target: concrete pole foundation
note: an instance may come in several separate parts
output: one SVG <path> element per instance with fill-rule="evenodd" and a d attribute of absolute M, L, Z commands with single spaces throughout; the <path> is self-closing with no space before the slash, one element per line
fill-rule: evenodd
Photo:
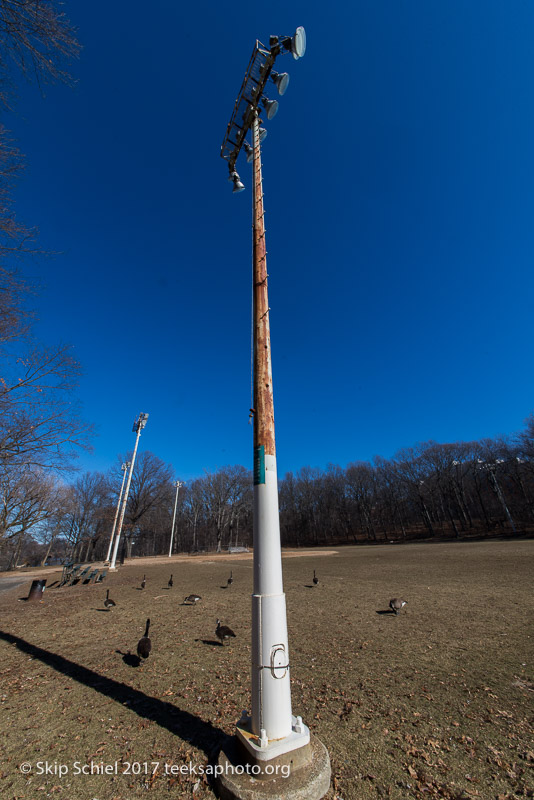
<path fill-rule="evenodd" d="M 221 748 L 217 762 L 217 773 L 216 783 L 219 796 L 224 800 L 319 800 L 329 791 L 331 774 L 330 761 L 326 747 L 312 735 L 307 745 L 271 758 L 267 761 L 259 761 L 245 748 L 237 736 L 228 738 Z"/>

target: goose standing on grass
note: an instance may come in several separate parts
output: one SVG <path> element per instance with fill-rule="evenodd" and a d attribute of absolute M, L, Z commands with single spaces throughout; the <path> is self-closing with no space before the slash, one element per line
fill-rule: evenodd
<path fill-rule="evenodd" d="M 141 589 L 143 589 L 144 591 L 146 584 L 146 575 L 144 575 L 141 584 Z"/>
<path fill-rule="evenodd" d="M 217 627 L 215 633 L 221 642 L 224 647 L 224 641 L 232 637 L 235 638 L 236 634 L 227 626 L 221 626 L 220 620 L 217 618 Z"/>
<path fill-rule="evenodd" d="M 233 574 L 231 570 L 230 576 L 227 581 L 227 587 L 229 587 L 232 585 L 233 581 Z"/>
<path fill-rule="evenodd" d="M 184 599 L 184 602 L 192 604 L 195 604 L 202 599 L 199 595 L 195 594 L 191 594 Z"/>
<path fill-rule="evenodd" d="M 173 586 L 173 578 L 172 573 L 168 582 L 168 588 L 172 588 Z"/>
<path fill-rule="evenodd" d="M 107 608 L 111 608 L 116 606 L 116 604 L 114 600 L 109 597 L 109 590 L 110 592 L 109 588 L 107 591 L 106 598 L 104 602 L 104 606 Z"/>
<path fill-rule="evenodd" d="M 394 598 L 390 600 L 389 605 L 390 609 L 397 615 L 402 608 L 407 604 L 407 601 L 400 598 Z"/>
<path fill-rule="evenodd" d="M 149 657 L 151 650 L 151 641 L 149 635 L 150 619 L 147 619 L 146 624 L 145 632 L 143 636 L 139 641 L 137 645 L 137 653 L 140 658 L 146 659 Z"/>
<path fill-rule="evenodd" d="M 319 580 L 316 576 L 316 572 L 314 569 L 313 578 L 313 583 L 315 586 L 318 585 Z"/>

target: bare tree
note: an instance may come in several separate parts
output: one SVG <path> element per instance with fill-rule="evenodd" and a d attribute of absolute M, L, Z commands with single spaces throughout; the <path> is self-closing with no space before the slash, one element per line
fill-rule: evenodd
<path fill-rule="evenodd" d="M 5 127 L 0 124 L 0 258 L 19 256 L 31 252 L 37 252 L 33 241 L 37 234 L 37 230 L 29 228 L 18 220 L 13 209 L 13 193 L 15 185 L 25 166 L 23 158 Z M 0 103 L 1 99 L 1 80 L 0 82 Z"/>
<path fill-rule="evenodd" d="M 74 28 L 59 9 L 60 4 L 46 0 L 0 0 L 0 80 L 2 87 L 0 94 L 0 101 L 7 106 L 10 95 L 13 69 L 28 78 L 35 78 L 39 84 L 57 81 L 70 82 L 71 78 L 65 66 L 68 60 L 78 55 L 80 47 L 76 39 Z"/>
<path fill-rule="evenodd" d="M 7 343 L 20 339 L 28 334 L 34 314 L 26 308 L 25 302 L 27 298 L 33 291 L 31 284 L 19 275 L 16 271 L 0 267 L 0 353 L 4 352 Z M 1 203 L 1 186 L 0 182 L 0 205 Z M 0 146 L 0 159 L 3 152 Z"/>
<path fill-rule="evenodd" d="M 194 552 L 198 551 L 199 543 L 199 529 L 205 524 L 206 518 L 206 509 L 203 499 L 202 479 L 198 478 L 192 482 L 186 489 L 183 504 L 183 512 L 190 531 L 190 541 L 191 545 L 189 549 Z"/>
<path fill-rule="evenodd" d="M 34 530 L 38 531 L 40 526 L 53 515 L 60 498 L 62 486 L 53 476 L 43 471 L 22 467 L 20 468 L 0 469 L 0 544 L 12 554 L 7 568 L 15 567 L 22 547 Z"/>
<path fill-rule="evenodd" d="M 219 469 L 215 473 L 206 472 L 202 480 L 202 493 L 207 516 L 211 525 L 215 532 L 215 541 L 217 553 L 221 551 L 225 532 L 229 530 L 233 516 L 237 508 L 246 502 L 247 489 L 249 491 L 252 478 L 251 473 L 242 466 L 226 466 Z"/>
<path fill-rule="evenodd" d="M 13 270 L 2 265 L 0 269 L 0 402 L 0 468 L 32 465 L 42 468 L 65 466 L 78 448 L 88 446 L 91 429 L 81 421 L 69 395 L 76 384 L 79 368 L 67 347 L 63 345 L 50 349 L 39 347 L 28 338 L 32 314 L 25 307 L 24 301 L 33 288 Z M 49 0 L 0 0 L 0 104 L 8 107 L 18 78 L 35 79 L 39 85 L 52 81 L 70 81 L 64 63 L 80 51 L 73 29 L 60 10 L 59 5 Z M 27 251 L 34 232 L 18 222 L 13 211 L 12 193 L 14 184 L 23 167 L 22 158 L 5 128 L 0 125 L 0 259 Z"/>
<path fill-rule="evenodd" d="M 141 524 L 144 518 L 150 512 L 161 506 L 167 509 L 166 513 L 169 519 L 169 530 L 174 494 L 172 485 L 173 477 L 173 469 L 171 465 L 165 463 L 150 451 L 142 451 L 137 457 L 130 487 L 128 502 L 123 527 L 124 541 L 126 548 L 126 556 L 130 558 L 133 538 L 142 535 Z M 132 457 L 121 457 L 118 462 L 123 463 Z"/>
<path fill-rule="evenodd" d="M 16 94 L 16 84 L 19 77 L 36 80 L 39 86 L 55 81 L 72 82 L 65 64 L 79 53 L 80 47 L 76 39 L 75 31 L 59 8 L 59 4 L 46 0 L 0 0 L 0 103 L 6 109 L 10 107 Z M 23 160 L 5 128 L 0 125 L 0 257 L 9 254 L 31 251 L 29 243 L 35 236 L 36 231 L 28 228 L 17 220 L 13 210 L 12 193 L 14 183 L 23 169 Z"/>
<path fill-rule="evenodd" d="M 70 516 L 69 537 L 72 543 L 72 552 L 73 560 L 94 560 L 96 548 L 100 540 L 105 539 L 113 512 L 110 486 L 106 475 L 100 472 L 86 472 L 77 478 L 71 489 L 70 505 L 71 509 Z"/>
<path fill-rule="evenodd" d="M 70 354 L 70 347 L 62 345 L 51 350 L 34 345 L 26 354 L 20 354 L 16 351 L 4 356 L 0 381 L 0 465 L 4 466 L 23 463 L 41 467 L 68 467 L 78 448 L 88 448 L 93 427 L 80 419 L 77 405 L 71 402 L 71 394 L 76 386 L 80 367 Z"/>

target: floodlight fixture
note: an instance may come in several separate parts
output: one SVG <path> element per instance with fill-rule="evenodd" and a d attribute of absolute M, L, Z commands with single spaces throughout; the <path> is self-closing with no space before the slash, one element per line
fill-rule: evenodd
<path fill-rule="evenodd" d="M 267 118 L 269 121 L 273 119 L 276 114 L 278 110 L 278 101 L 274 100 L 270 100 L 266 97 L 262 95 L 261 102 L 266 111 Z"/>
<path fill-rule="evenodd" d="M 253 163 L 254 151 L 253 147 L 249 143 L 245 141 L 242 145 L 246 155 L 246 159 L 247 163 Z M 264 128 L 259 128 L 259 138 L 260 144 L 266 138 L 268 131 Z"/>
<path fill-rule="evenodd" d="M 134 423 L 132 430 L 133 432 L 137 432 L 143 429 L 146 425 L 148 419 L 149 413 L 140 413 L 138 417 Z"/>
<path fill-rule="evenodd" d="M 302 57 L 305 53 L 306 49 L 306 36 L 304 27 L 298 26 L 291 42 L 291 51 L 295 60 Z"/>
<path fill-rule="evenodd" d="M 276 85 L 279 95 L 284 95 L 289 83 L 289 73 L 274 71 L 276 58 L 285 53 L 291 53 L 295 59 L 302 57 L 306 49 L 306 37 L 304 29 L 301 25 L 296 30 L 293 36 L 270 36 L 268 48 L 257 40 L 238 96 L 226 132 L 221 148 L 221 157 L 226 160 L 231 174 L 235 168 L 238 157 L 244 146 L 246 134 L 251 130 L 256 119 L 261 124 L 262 120 L 257 118 L 260 112 L 270 121 L 277 114 L 278 102 L 265 97 L 267 83 L 271 86 L 271 81 Z M 259 128 L 260 142 L 265 137 L 265 129 Z M 236 181 L 234 185 L 236 193 L 242 190 Z"/>
<path fill-rule="evenodd" d="M 277 88 L 279 95 L 283 95 L 287 89 L 289 83 L 290 77 L 288 73 L 278 73 L 274 71 L 271 71 L 270 76 Z"/>
<path fill-rule="evenodd" d="M 229 181 L 233 183 L 233 193 L 238 193 L 244 190 L 245 186 L 241 181 L 238 174 L 235 170 L 230 173 Z"/>
<path fill-rule="evenodd" d="M 298 26 L 293 37 L 288 37 L 270 36 L 269 43 L 272 56 L 276 57 L 280 52 L 282 47 L 287 51 L 292 53 L 295 60 L 302 57 L 305 53 L 306 49 L 306 37 L 305 30 L 302 26 Z"/>

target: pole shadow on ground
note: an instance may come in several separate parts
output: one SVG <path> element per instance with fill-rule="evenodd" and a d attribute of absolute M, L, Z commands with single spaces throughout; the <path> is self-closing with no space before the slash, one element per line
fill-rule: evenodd
<path fill-rule="evenodd" d="M 123 683 L 104 676 L 75 662 L 32 644 L 19 637 L 0 630 L 0 639 L 17 646 L 19 650 L 46 664 L 57 671 L 126 706 L 140 716 L 155 722 L 202 751 L 210 758 L 219 747 L 226 737 L 225 733 L 211 724 L 169 703 L 149 696 Z"/>

